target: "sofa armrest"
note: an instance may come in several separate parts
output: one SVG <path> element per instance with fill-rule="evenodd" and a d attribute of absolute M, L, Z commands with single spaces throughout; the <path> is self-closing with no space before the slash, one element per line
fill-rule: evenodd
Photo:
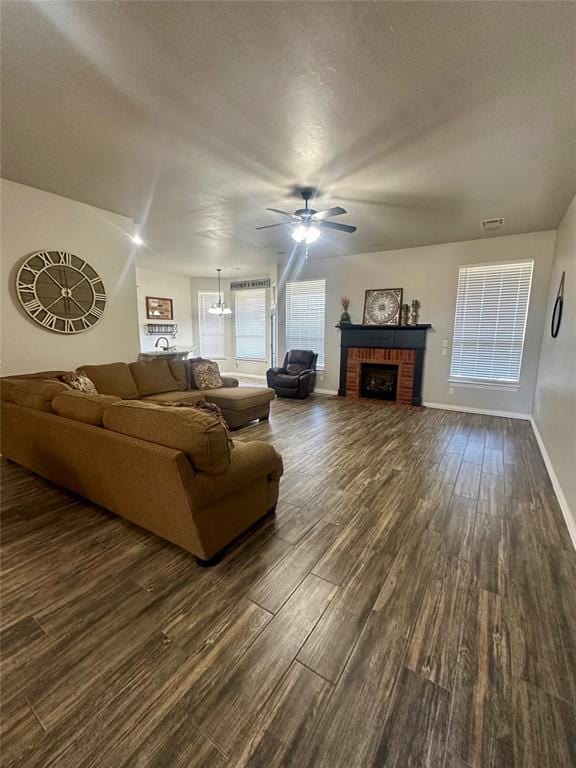
<path fill-rule="evenodd" d="M 236 442 L 231 454 L 231 461 L 229 469 L 223 474 L 216 477 L 204 472 L 199 472 L 195 475 L 191 489 L 191 494 L 194 504 L 198 509 L 207 506 L 220 499 L 231 496 L 242 489 L 255 484 L 262 480 L 277 481 L 283 474 L 282 458 L 272 446 L 262 441 Z"/>
<path fill-rule="evenodd" d="M 278 374 L 283 374 L 287 373 L 284 367 L 273 367 L 269 369 L 268 369 L 267 373 Z"/>
<path fill-rule="evenodd" d="M 223 387 L 230 388 L 238 387 L 239 385 L 239 381 L 237 378 L 228 376 L 221 376 L 223 383 Z"/>

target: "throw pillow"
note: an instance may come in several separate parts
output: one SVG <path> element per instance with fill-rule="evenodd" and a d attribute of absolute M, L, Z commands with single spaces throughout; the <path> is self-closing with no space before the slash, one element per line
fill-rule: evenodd
<path fill-rule="evenodd" d="M 189 389 L 189 377 L 188 360 L 169 360 L 168 363 L 172 375 L 178 383 L 178 388 L 184 391 Z"/>
<path fill-rule="evenodd" d="M 187 401 L 181 401 L 170 403 L 164 403 L 168 407 L 184 407 L 197 409 L 212 415 L 217 418 L 226 430 L 230 449 L 234 448 L 234 443 L 231 437 L 229 426 L 223 416 L 221 409 L 215 404 L 207 402 L 203 400 L 193 402 Z"/>
<path fill-rule="evenodd" d="M 219 388 L 223 387 L 223 382 L 219 372 L 218 364 L 211 361 L 194 362 L 191 367 L 193 378 L 197 389 L 203 390 Z"/>
<path fill-rule="evenodd" d="M 75 390 L 88 394 L 98 394 L 96 387 L 90 378 L 82 371 L 75 372 L 71 372 L 62 374 L 58 376 L 58 380 L 66 384 Z"/>

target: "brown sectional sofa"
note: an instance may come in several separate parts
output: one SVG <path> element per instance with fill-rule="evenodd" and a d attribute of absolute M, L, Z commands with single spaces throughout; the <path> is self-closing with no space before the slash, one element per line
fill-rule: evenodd
<path fill-rule="evenodd" d="M 113 394 L 89 395 L 71 390 L 66 384 L 36 376 L 29 378 L 11 378 L 2 380 L 2 452 L 5 457 L 190 551 L 203 563 L 214 559 L 221 550 L 260 518 L 275 508 L 283 469 L 281 458 L 272 446 L 258 441 L 230 445 L 226 429 L 214 416 L 195 409 L 162 406 L 148 401 L 123 399 Z"/>

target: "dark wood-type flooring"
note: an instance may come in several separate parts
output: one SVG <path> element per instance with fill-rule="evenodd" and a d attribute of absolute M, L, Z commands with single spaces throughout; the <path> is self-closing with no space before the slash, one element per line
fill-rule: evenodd
<path fill-rule="evenodd" d="M 575 768 L 576 759 L 576 555 L 528 422 L 435 410 L 400 408 L 317 396 L 309 401 L 276 401 L 270 422 L 242 430 L 236 438 L 269 440 L 283 453 L 286 471 L 276 514 L 212 569 L 200 569 L 190 555 L 11 464 L 3 464 L 2 766 L 28 768 L 247 767 L 336 768 Z"/>

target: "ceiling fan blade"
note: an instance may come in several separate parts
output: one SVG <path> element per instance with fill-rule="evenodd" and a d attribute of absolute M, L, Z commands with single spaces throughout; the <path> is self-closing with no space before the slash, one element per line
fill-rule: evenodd
<path fill-rule="evenodd" d="M 273 208 L 266 208 L 266 210 L 273 212 L 275 212 L 285 216 L 289 216 L 291 219 L 294 215 L 294 214 L 277 209 Z"/>
<path fill-rule="evenodd" d="M 354 233 L 358 228 L 354 226 L 327 221 L 319 221 L 316 223 L 320 226 L 344 232 L 349 233 Z"/>
<path fill-rule="evenodd" d="M 287 226 L 289 222 L 283 222 L 279 223 L 268 225 L 257 227 L 255 228 L 258 230 L 270 228 L 283 226 Z"/>
<path fill-rule="evenodd" d="M 347 212 L 345 209 L 339 206 L 338 206 L 314 213 L 314 218 L 320 220 L 339 215 L 346 214 Z"/>

